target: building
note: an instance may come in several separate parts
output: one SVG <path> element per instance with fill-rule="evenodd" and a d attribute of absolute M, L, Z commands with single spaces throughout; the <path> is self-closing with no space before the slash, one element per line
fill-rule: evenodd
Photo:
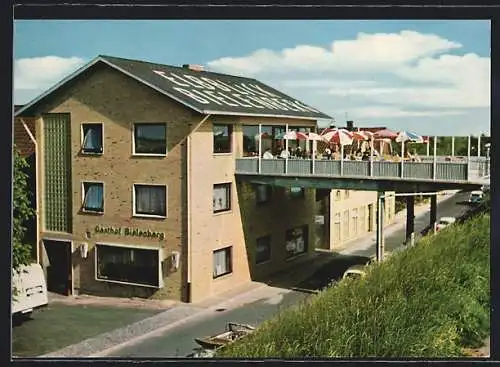
<path fill-rule="evenodd" d="M 254 79 L 208 72 L 198 67 L 177 67 L 106 56 L 99 56 L 32 101 L 16 110 L 16 141 L 27 134 L 35 151 L 37 222 L 37 257 L 45 269 L 49 290 L 69 295 L 81 293 L 112 296 L 166 298 L 188 302 L 198 301 L 279 270 L 293 268 L 295 260 L 314 251 L 315 240 L 314 221 L 317 210 L 316 191 L 312 189 L 258 186 L 237 181 L 234 174 L 235 158 L 254 153 L 259 124 L 272 136 L 288 128 L 315 131 L 318 119 L 328 116 Z M 269 143 L 275 149 L 276 143 L 272 138 Z"/>

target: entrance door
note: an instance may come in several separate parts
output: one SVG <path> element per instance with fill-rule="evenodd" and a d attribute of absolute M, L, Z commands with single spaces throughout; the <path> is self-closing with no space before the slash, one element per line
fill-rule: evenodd
<path fill-rule="evenodd" d="M 49 262 L 47 268 L 47 291 L 65 295 L 71 295 L 72 283 L 72 279 L 71 248 L 71 242 L 48 240 L 43 240 Z"/>
<path fill-rule="evenodd" d="M 368 231 L 371 232 L 373 231 L 373 204 L 369 204 L 368 207 Z"/>

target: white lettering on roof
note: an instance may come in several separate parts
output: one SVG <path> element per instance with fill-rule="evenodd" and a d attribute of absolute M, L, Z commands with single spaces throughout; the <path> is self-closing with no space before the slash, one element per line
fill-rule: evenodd
<path fill-rule="evenodd" d="M 320 113 L 317 109 L 307 106 L 296 100 L 283 98 L 278 95 L 267 90 L 263 87 L 257 84 L 243 83 L 230 83 L 224 82 L 218 79 L 211 79 L 205 76 L 199 77 L 187 74 L 179 75 L 172 72 L 168 73 L 163 71 L 153 70 L 153 72 L 174 84 L 172 89 L 202 104 L 208 104 L 212 103 L 221 106 L 267 109 L 284 111 L 315 112 Z"/>

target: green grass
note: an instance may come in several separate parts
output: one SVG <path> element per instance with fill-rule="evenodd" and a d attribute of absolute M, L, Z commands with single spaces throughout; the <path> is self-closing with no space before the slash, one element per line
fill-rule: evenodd
<path fill-rule="evenodd" d="M 19 357 L 32 357 L 49 353 L 81 341 L 118 328 L 154 315 L 162 310 L 152 310 L 125 308 L 108 307 L 65 305 L 54 303 L 33 313 L 32 319 L 28 319 L 18 326 L 14 326 L 12 330 L 12 355 Z"/>
<path fill-rule="evenodd" d="M 275 318 L 262 324 L 255 333 L 220 350 L 217 357 L 301 358 L 308 357 L 383 357 L 387 358 L 416 357 L 457 357 L 463 355 L 462 346 L 477 347 L 489 333 L 489 311 L 490 305 L 489 280 L 489 235 L 490 221 L 489 214 L 482 213 L 462 224 L 450 227 L 433 236 L 426 236 L 414 247 L 394 255 L 383 263 L 370 266 L 366 277 L 360 280 L 345 280 L 313 297 L 308 302 L 284 311 Z"/>

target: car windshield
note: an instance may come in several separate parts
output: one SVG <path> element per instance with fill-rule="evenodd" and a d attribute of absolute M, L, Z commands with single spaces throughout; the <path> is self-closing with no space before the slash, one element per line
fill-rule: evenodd
<path fill-rule="evenodd" d="M 346 278 L 355 279 L 360 278 L 361 276 L 361 274 L 357 273 L 348 273 L 347 275 L 346 273 Z"/>
<path fill-rule="evenodd" d="M 444 225 L 448 225 L 449 223 L 449 222 L 445 220 L 441 220 L 439 223 L 439 224 Z"/>

